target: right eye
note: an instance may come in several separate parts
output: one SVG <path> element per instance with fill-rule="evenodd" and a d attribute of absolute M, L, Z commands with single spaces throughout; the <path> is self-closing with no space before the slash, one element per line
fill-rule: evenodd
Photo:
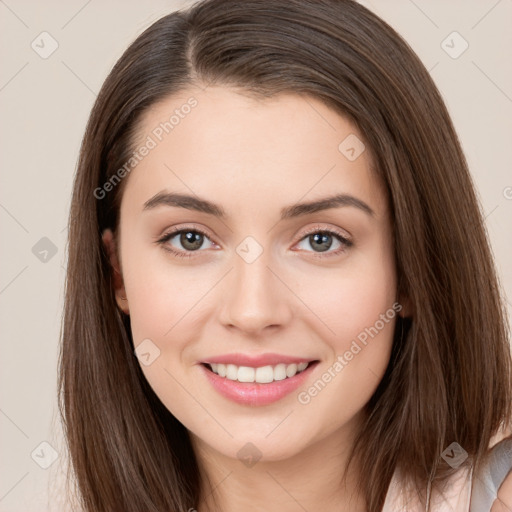
<path fill-rule="evenodd" d="M 182 228 L 180 227 L 164 234 L 157 242 L 166 250 L 170 252 L 177 257 L 191 257 L 195 256 L 194 252 L 202 252 L 198 250 L 202 248 L 205 239 L 209 240 L 208 234 L 197 228 Z M 181 248 L 177 248 L 171 244 L 174 238 L 181 246 Z"/>

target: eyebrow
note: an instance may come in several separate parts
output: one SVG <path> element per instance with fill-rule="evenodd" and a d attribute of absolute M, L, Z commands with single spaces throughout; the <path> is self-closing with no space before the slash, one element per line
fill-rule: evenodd
<path fill-rule="evenodd" d="M 310 202 L 298 203 L 285 207 L 281 209 L 281 220 L 290 219 L 333 208 L 351 206 L 361 210 L 370 216 L 374 216 L 375 214 L 371 207 L 363 201 L 353 196 L 346 194 L 337 194 Z M 169 193 L 165 191 L 161 191 L 144 203 L 143 211 L 151 210 L 161 206 L 178 207 L 201 212 L 223 219 L 227 218 L 226 211 L 219 205 L 205 199 L 194 196 L 178 193 Z"/>

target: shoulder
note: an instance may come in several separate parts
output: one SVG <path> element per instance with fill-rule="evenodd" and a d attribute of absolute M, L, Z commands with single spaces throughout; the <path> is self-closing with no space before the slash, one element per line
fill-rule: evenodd
<path fill-rule="evenodd" d="M 449 511 L 464 512 L 510 512 L 512 508 L 512 435 L 497 443 L 490 449 L 487 461 L 476 473 L 468 466 L 461 467 L 450 479 L 446 486 L 446 491 L 432 497 L 432 510 L 439 512 Z M 424 510 L 420 503 L 414 500 L 404 487 L 402 476 L 397 469 L 390 483 L 382 512 L 420 512 Z"/>
<path fill-rule="evenodd" d="M 468 512 L 469 509 L 471 488 L 471 468 L 468 466 L 462 466 L 459 470 L 454 473 L 446 483 L 445 488 L 443 492 L 433 492 L 431 496 L 430 505 L 430 510 L 437 512 Z M 390 483 L 382 512 L 424 512 L 426 504 L 422 504 L 415 490 L 406 487 L 401 472 L 397 469 Z"/>
<path fill-rule="evenodd" d="M 484 511 L 497 512 L 504 512 L 512 509 L 512 435 L 500 441 L 491 448 L 487 463 L 473 476 L 473 483 L 470 512 Z"/>
<path fill-rule="evenodd" d="M 494 501 L 491 512 L 506 512 L 512 510 L 512 469 L 500 487 L 498 492 L 497 497 Z"/>

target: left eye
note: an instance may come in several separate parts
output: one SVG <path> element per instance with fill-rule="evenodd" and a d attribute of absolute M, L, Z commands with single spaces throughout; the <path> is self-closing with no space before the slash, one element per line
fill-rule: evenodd
<path fill-rule="evenodd" d="M 328 253 L 329 256 L 339 254 L 352 245 L 352 242 L 339 233 L 329 230 L 317 230 L 309 233 L 304 237 L 302 238 L 300 243 L 309 243 L 310 247 L 312 247 L 317 254 L 329 251 L 332 247 L 333 241 L 338 243 L 338 247 Z"/>

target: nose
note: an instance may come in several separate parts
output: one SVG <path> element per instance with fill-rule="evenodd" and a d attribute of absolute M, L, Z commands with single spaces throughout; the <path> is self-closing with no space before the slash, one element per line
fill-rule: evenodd
<path fill-rule="evenodd" d="M 220 322 L 229 329 L 237 329 L 241 332 L 253 335 L 263 334 L 266 330 L 281 328 L 288 323 L 292 317 L 292 306 L 293 294 L 284 282 L 267 255 L 267 250 L 258 258 L 250 264 L 237 254 L 234 255 L 234 268 L 227 276 L 220 291 L 221 295 Z"/>

